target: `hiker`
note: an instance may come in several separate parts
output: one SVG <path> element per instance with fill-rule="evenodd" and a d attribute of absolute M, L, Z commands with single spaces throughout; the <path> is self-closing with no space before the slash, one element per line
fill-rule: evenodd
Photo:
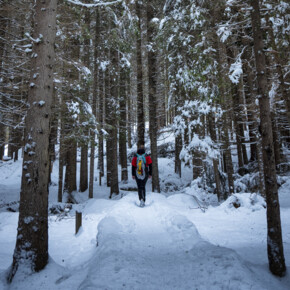
<path fill-rule="evenodd" d="M 152 161 L 150 156 L 145 153 L 145 148 L 143 144 L 142 144 L 138 147 L 137 154 L 136 153 L 132 160 L 132 178 L 136 180 L 138 189 L 138 193 L 140 202 L 140 207 L 144 207 L 145 206 L 146 196 L 146 190 L 145 188 L 148 178 L 151 178 L 152 174 Z"/>

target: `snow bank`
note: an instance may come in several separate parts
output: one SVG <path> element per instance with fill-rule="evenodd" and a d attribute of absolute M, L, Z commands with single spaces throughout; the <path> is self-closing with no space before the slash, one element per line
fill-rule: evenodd
<path fill-rule="evenodd" d="M 263 197 L 258 194 L 254 193 L 255 194 L 249 193 L 237 193 L 232 195 L 231 195 L 227 200 L 220 205 L 221 209 L 231 209 L 236 210 L 234 209 L 242 208 L 247 209 L 253 211 L 264 209 L 266 208 L 266 203 Z"/>
<path fill-rule="evenodd" d="M 290 178 L 287 178 L 285 183 L 279 188 L 279 195 L 280 207 L 283 208 L 290 208 Z"/>
<path fill-rule="evenodd" d="M 201 178 L 198 178 L 191 182 L 190 187 L 185 188 L 185 193 L 189 195 L 194 196 L 204 205 L 217 205 L 218 203 L 217 195 L 215 194 L 210 193 L 206 190 L 202 181 Z"/>
<path fill-rule="evenodd" d="M 198 208 L 198 206 L 199 206 L 197 202 L 193 197 L 193 196 L 186 194 L 182 194 L 182 193 L 180 194 L 176 194 L 168 197 L 167 200 L 169 204 L 175 207 L 178 207 L 186 209 L 193 208 Z"/>

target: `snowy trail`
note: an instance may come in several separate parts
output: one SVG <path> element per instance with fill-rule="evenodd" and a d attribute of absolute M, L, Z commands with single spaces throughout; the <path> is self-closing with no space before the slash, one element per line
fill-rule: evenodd
<path fill-rule="evenodd" d="M 242 262 L 240 257 L 232 250 L 212 245 L 201 238 L 194 224 L 185 217 L 172 209 L 164 196 L 150 193 L 147 203 L 154 201 L 150 206 L 140 209 L 134 203 L 137 198 L 133 195 L 129 195 L 120 200 L 114 208 L 100 223 L 98 227 L 98 246 L 95 256 L 91 259 L 87 275 L 78 289 L 192 289 L 271 289 L 261 281 L 257 281 L 250 269 Z"/>
<path fill-rule="evenodd" d="M 197 204 L 191 196 L 182 194 L 176 194 L 167 198 L 161 194 L 149 193 L 147 200 L 148 207 L 140 208 L 135 204 L 137 197 L 135 193 L 131 193 L 119 200 L 91 200 L 80 206 L 84 217 L 82 230 L 78 235 L 74 235 L 74 219 L 70 218 L 57 222 L 52 217 L 50 224 L 50 249 L 51 259 L 48 265 L 43 271 L 29 276 L 20 274 L 13 282 L 9 290 L 26 289 L 36 290 L 67 289 L 73 290 L 112 289 L 161 290 L 166 289 L 188 289 L 209 290 L 231 289 L 235 290 L 262 289 L 288 289 L 286 280 L 282 283 L 268 272 L 267 265 L 252 265 L 231 249 L 214 245 L 206 241 L 200 236 L 194 223 L 207 216 L 199 210 L 193 212 L 190 208 L 196 208 Z M 17 214 L 5 213 L 14 225 L 13 232 L 17 224 Z M 9 239 L 14 242 L 16 231 Z M 214 211 L 215 215 L 221 211 Z M 9 255 L 12 255 L 13 246 Z"/>

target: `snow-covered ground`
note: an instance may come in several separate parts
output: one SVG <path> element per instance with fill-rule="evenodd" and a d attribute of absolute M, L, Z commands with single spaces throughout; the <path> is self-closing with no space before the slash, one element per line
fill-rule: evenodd
<path fill-rule="evenodd" d="M 0 289 L 28 289 L 32 290 L 71 289 L 227 289 L 290 289 L 290 276 L 288 272 L 285 278 L 277 278 L 269 273 L 266 246 L 266 213 L 264 200 L 256 194 L 238 193 L 217 207 L 216 197 L 204 192 L 193 183 L 188 187 L 184 187 L 190 182 L 191 170 L 183 169 L 183 181 L 173 173 L 174 165 L 172 160 L 160 157 L 159 162 L 161 188 L 168 188 L 165 194 L 150 193 L 151 181 L 148 182 L 146 208 L 136 207 L 137 193 L 122 190 L 120 195 L 109 200 L 109 191 L 104 182 L 101 187 L 95 181 L 94 199 L 87 200 L 88 193 L 76 193 L 75 198 L 83 202 L 74 206 L 70 212 L 49 216 L 49 246 L 50 262 L 42 272 L 27 276 L 18 274 L 11 285 L 7 287 L 4 276 L 11 263 L 16 239 L 18 212 L 8 212 L 5 207 L 0 208 Z M 17 162 L 7 161 L 0 164 L 0 205 L 18 201 L 21 176 L 21 160 Z M 290 178 L 279 190 L 281 209 L 281 215 L 286 265 L 290 266 Z M 53 184 L 50 188 L 50 205 L 56 205 L 58 163 L 55 161 L 52 177 Z M 83 212 L 83 224 L 79 233 L 75 236 L 75 209 Z M 120 187 L 134 187 L 135 183 L 130 177 L 129 183 Z M 233 202 L 241 204 L 238 209 L 233 206 Z M 174 185 L 179 185 L 179 190 L 174 192 Z"/>

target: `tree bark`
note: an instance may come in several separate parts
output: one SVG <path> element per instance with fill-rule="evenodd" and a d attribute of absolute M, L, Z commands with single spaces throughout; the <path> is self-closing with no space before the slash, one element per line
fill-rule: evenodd
<path fill-rule="evenodd" d="M 118 101 L 118 54 L 117 47 L 113 48 L 112 47 L 111 56 L 112 67 L 111 74 L 111 93 L 109 101 L 109 105 L 110 113 L 108 131 L 109 135 L 108 138 L 110 141 L 111 159 L 110 164 L 111 162 L 110 192 L 110 198 L 115 194 L 119 194 L 118 168 L 118 155 L 117 146 L 118 142 L 117 131 L 117 120 L 116 109 L 117 111 L 116 105 Z"/>
<path fill-rule="evenodd" d="M 111 110 L 110 106 L 111 90 L 110 78 L 109 69 L 111 68 L 107 68 L 105 76 L 105 123 L 106 121 L 105 128 L 108 135 L 106 135 L 106 169 L 107 183 L 107 187 L 111 187 L 111 177 L 112 157 L 112 143 L 111 145 L 112 140 L 109 135 L 109 128 L 111 120 L 110 121 L 111 115 L 108 113 L 112 111 Z M 110 53 L 107 54 L 110 55 Z"/>
<path fill-rule="evenodd" d="M 18 269 L 22 266 L 27 271 L 27 267 L 34 271 L 40 271 L 45 267 L 48 261 L 48 182 L 49 160 L 49 137 L 50 131 L 49 127 L 51 115 L 51 107 L 53 92 L 53 66 L 55 57 L 54 46 L 56 31 L 56 18 L 57 0 L 48 0 L 46 1 L 37 1 L 35 5 L 35 14 L 34 37 L 37 41 L 33 44 L 33 51 L 37 56 L 32 59 L 32 67 L 30 77 L 30 85 L 28 99 L 29 107 L 26 118 L 26 130 L 22 177 L 19 214 L 18 229 L 16 245 L 13 257 L 13 262 L 8 279 L 11 282 Z"/>
<path fill-rule="evenodd" d="M 137 41 L 137 45 L 136 49 L 137 53 L 137 127 L 138 143 L 141 144 L 145 144 L 145 124 L 144 107 L 143 86 L 143 77 L 142 56 L 142 40 L 141 42 L 142 34 L 141 22 L 142 12 L 142 2 L 143 1 L 140 0 L 136 1 L 136 12 L 138 19 L 137 27 L 139 34 L 138 32 Z"/>
<path fill-rule="evenodd" d="M 257 160 L 257 148 L 258 136 L 257 138 L 258 130 L 257 117 L 255 101 L 254 94 L 254 82 L 253 84 L 254 76 L 253 69 L 250 65 L 252 56 L 252 51 L 247 47 L 244 54 L 245 56 L 243 60 L 244 82 L 245 98 L 247 110 L 247 115 L 249 131 L 250 145 L 250 161 L 254 161 Z M 247 46 L 247 42 L 243 44 Z"/>
<path fill-rule="evenodd" d="M 223 126 L 224 126 L 224 146 L 225 161 L 228 178 L 229 193 L 232 194 L 234 193 L 234 183 L 233 172 L 234 174 L 233 167 L 232 158 L 230 145 L 229 132 L 229 124 L 228 120 L 229 118 L 227 113 L 225 113 L 224 118 Z"/>
<path fill-rule="evenodd" d="M 246 48 L 246 52 L 244 53 L 245 57 L 243 61 L 243 70 L 245 73 L 245 97 L 247 109 L 247 115 L 249 127 L 250 144 L 250 148 L 251 154 L 250 161 L 258 161 L 259 179 L 259 190 L 261 195 L 265 196 L 265 187 L 264 183 L 263 170 L 262 151 L 261 146 L 260 135 L 258 129 L 258 117 L 257 110 L 255 102 L 256 97 L 254 84 L 253 80 L 255 79 L 254 73 L 255 69 L 251 66 L 252 50 Z M 244 45 L 249 45 L 248 40 Z"/>
<path fill-rule="evenodd" d="M 81 153 L 80 172 L 80 184 L 79 191 L 82 192 L 86 191 L 88 188 L 88 146 L 87 144 L 83 144 L 81 147 Z"/>
<path fill-rule="evenodd" d="M 216 159 L 213 159 L 213 164 L 214 174 L 216 186 L 216 191 L 218 199 L 218 201 L 221 201 L 221 185 L 219 171 L 218 169 L 219 163 L 218 159 L 214 158 Z M 210 136 L 213 142 L 215 143 L 217 142 L 216 129 L 216 124 L 212 113 L 210 113 L 208 117 L 209 126 L 209 130 Z"/>
<path fill-rule="evenodd" d="M 70 194 L 71 193 L 77 190 L 76 173 L 77 175 L 77 144 L 75 140 L 71 139 L 66 142 L 66 149 L 67 147 L 66 156 L 66 167 L 65 176 L 64 191 L 65 191 Z"/>
<path fill-rule="evenodd" d="M 120 89 L 120 97 L 119 101 L 120 105 L 120 111 L 119 132 L 119 147 L 120 153 L 121 175 L 121 180 L 125 182 L 128 180 L 127 158 L 127 139 L 126 114 L 126 99 L 127 101 L 126 93 L 127 75 L 128 75 L 126 67 L 122 67 L 121 63 L 120 81 L 119 85 Z"/>
<path fill-rule="evenodd" d="M 81 153 L 80 174 L 80 184 L 79 191 L 82 192 L 86 191 L 88 188 L 88 142 L 86 137 L 89 135 L 89 131 L 85 128 L 84 130 L 84 134 L 83 139 L 85 139 L 81 147 Z M 88 68 L 90 68 L 90 35 L 87 34 L 89 33 L 84 33 L 84 53 L 83 57 L 84 65 Z M 90 30 L 90 24 L 91 20 L 90 13 L 91 13 L 89 9 L 86 9 L 84 13 L 85 13 L 84 22 L 85 29 Z M 84 102 L 88 102 L 88 96 L 90 93 L 90 87 L 87 80 L 86 82 L 85 80 L 85 89 L 84 94 L 82 98 Z"/>
<path fill-rule="evenodd" d="M 64 163 L 63 152 L 63 148 L 62 141 L 60 141 L 59 158 L 59 169 L 58 186 L 58 202 L 62 202 L 63 186 L 63 171 Z M 60 138 L 62 137 L 60 134 Z"/>
<path fill-rule="evenodd" d="M 132 148 L 132 116 L 131 93 L 130 84 L 131 86 L 130 78 L 131 77 L 127 78 L 127 127 L 128 143 L 128 147 L 131 148 Z"/>
<path fill-rule="evenodd" d="M 156 25 L 152 20 L 155 16 L 153 7 L 151 2 L 147 0 L 147 17 L 148 25 L 147 29 L 148 45 L 148 65 L 149 87 L 149 124 L 151 147 L 152 169 L 152 192 L 160 192 L 160 188 L 158 166 L 157 140 L 157 101 L 156 97 L 157 87 L 157 62 L 156 64 L 157 57 L 156 52 L 156 48 L 154 44 L 154 36 L 155 32 L 154 25 Z"/>
<path fill-rule="evenodd" d="M 226 52 L 225 44 L 217 40 L 218 55 L 219 69 L 219 73 L 221 78 L 220 81 L 221 82 L 220 89 L 220 93 L 222 97 L 222 104 L 225 110 L 222 120 L 223 132 L 222 136 L 223 140 L 224 161 L 224 165 L 228 178 L 228 182 L 229 194 L 233 194 L 235 189 L 234 188 L 234 180 L 233 176 L 234 172 L 233 167 L 230 143 L 230 138 L 229 134 L 230 128 L 230 123 L 231 117 L 229 113 L 229 108 L 231 108 L 231 104 L 232 100 L 230 95 L 227 92 L 227 87 L 231 87 L 229 83 L 223 79 L 223 75 L 226 74 L 226 70 L 228 69 L 228 64 Z M 226 194 L 224 197 L 227 198 Z"/>
<path fill-rule="evenodd" d="M 251 0 L 250 2 L 252 7 L 251 16 L 253 32 L 255 57 L 258 88 L 258 93 L 260 112 L 260 126 L 262 141 L 265 186 L 267 207 L 267 226 L 268 232 L 267 241 L 269 268 L 274 275 L 281 276 L 285 275 L 286 268 L 283 250 L 282 233 L 280 215 L 280 210 L 276 174 L 274 154 L 272 129 L 270 111 L 270 104 L 267 89 L 266 64 L 264 50 L 263 36 L 261 28 L 261 22 L 259 0 Z"/>
<path fill-rule="evenodd" d="M 175 173 L 179 175 L 180 179 L 181 178 L 182 172 L 181 167 L 182 163 L 180 157 L 180 153 L 182 149 L 182 137 L 180 133 L 179 135 L 175 136 Z M 175 103 L 174 101 L 175 106 L 174 107 L 175 115 L 177 115 L 177 110 L 180 105 L 181 107 L 181 101 L 179 85 L 177 84 L 175 92 Z"/>
<path fill-rule="evenodd" d="M 181 177 L 182 172 L 181 169 L 181 164 L 180 153 L 182 149 L 182 139 L 181 135 L 179 135 L 175 137 L 175 173 L 179 175 L 180 179 Z"/>
<path fill-rule="evenodd" d="M 238 162 L 239 168 L 243 167 L 244 164 L 243 159 L 242 149 L 241 136 L 241 132 L 239 124 L 240 120 L 239 115 L 239 100 L 236 86 L 233 86 L 232 84 L 233 96 L 233 105 L 234 125 L 236 136 L 236 144 L 237 148 Z"/>
<path fill-rule="evenodd" d="M 98 168 L 100 172 L 102 178 L 104 175 L 104 136 L 102 130 L 104 126 L 104 116 L 103 118 L 104 112 L 104 108 L 103 110 L 105 96 L 104 83 L 104 72 L 101 70 L 99 73 L 99 82 L 98 89 L 99 87 L 98 102 L 98 114 L 99 128 L 100 128 L 99 132 L 99 136 L 98 141 L 99 139 L 98 146 Z"/>
<path fill-rule="evenodd" d="M 104 129 L 104 110 L 105 112 L 104 104 L 104 100 L 106 100 L 106 92 L 107 88 L 105 78 L 106 80 L 106 73 L 103 68 L 98 67 L 98 85 L 97 90 L 98 88 L 97 111 L 97 119 L 99 124 L 98 137 L 98 164 L 97 168 L 99 169 L 100 177 L 104 177 L 104 135 L 102 130 Z M 97 42 L 102 40 L 101 36 L 104 35 L 104 22 L 106 18 L 102 21 L 100 16 L 102 11 L 101 8 L 97 19 L 99 27 L 96 27 L 96 36 L 100 40 L 96 40 L 96 45 L 98 45 L 98 48 L 96 52 L 99 55 L 98 64 L 103 60 L 104 56 L 104 52 L 101 55 L 100 51 L 104 51 L 103 44 L 98 44 Z"/>
<path fill-rule="evenodd" d="M 100 12 L 98 7 L 95 12 L 96 14 L 95 32 L 94 51 L 94 57 L 93 78 L 93 83 L 92 104 L 92 113 L 95 117 L 96 119 L 97 100 L 98 96 L 98 89 L 99 83 L 98 78 L 99 74 L 98 61 L 99 53 L 98 53 L 100 37 L 100 30 L 99 32 L 100 24 Z M 92 131 L 91 129 L 90 138 L 91 147 L 90 150 L 90 166 L 89 187 L 89 198 L 93 198 L 94 178 L 95 156 L 95 139 L 96 135 L 94 130 L 96 129 L 94 127 Z"/>

